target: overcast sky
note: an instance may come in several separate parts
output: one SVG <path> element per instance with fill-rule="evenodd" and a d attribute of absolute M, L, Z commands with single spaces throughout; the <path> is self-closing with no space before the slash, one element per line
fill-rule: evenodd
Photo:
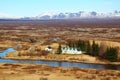
<path fill-rule="evenodd" d="M 90 12 L 88 11 L 104 12 L 112 12 L 116 10 L 119 10 L 120 12 L 120 0 L 0 0 L 0 13 L 5 14 L 3 13 L 8 14 L 10 14 L 22 17 L 25 16 L 35 16 L 42 13 L 49 12 L 54 12 L 56 13 L 61 12 L 65 13 L 63 12 L 74 12 L 85 11 Z"/>

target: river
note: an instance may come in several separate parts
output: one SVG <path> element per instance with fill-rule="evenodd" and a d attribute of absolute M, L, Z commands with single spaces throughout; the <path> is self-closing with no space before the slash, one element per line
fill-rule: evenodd
<path fill-rule="evenodd" d="M 35 60 L 18 60 L 4 59 L 0 59 L 0 63 L 18 63 L 31 64 L 45 64 L 50 66 L 54 66 L 65 67 L 74 67 L 83 68 L 87 68 L 100 69 L 107 69 L 116 70 L 120 70 L 120 66 L 115 65 L 111 65 L 99 64 L 89 64 L 85 63 L 71 62 L 66 62 L 62 61 L 64 62 L 54 61 L 49 61 Z"/>
<path fill-rule="evenodd" d="M 60 61 L 62 62 L 58 61 L 49 61 L 35 60 L 18 60 L 4 59 L 0 59 L 0 63 L 18 63 L 33 64 L 45 64 L 51 66 L 67 67 L 71 67 L 86 68 L 101 69 L 109 69 L 116 70 L 120 70 L 120 66 L 115 65 L 101 64 L 92 64 L 84 63 L 72 62 L 68 62 Z M 5 50 L 1 53 L 0 54 L 1 57 L 6 55 L 8 51 L 9 52 L 14 52 L 15 50 L 13 48 L 9 48 Z"/>

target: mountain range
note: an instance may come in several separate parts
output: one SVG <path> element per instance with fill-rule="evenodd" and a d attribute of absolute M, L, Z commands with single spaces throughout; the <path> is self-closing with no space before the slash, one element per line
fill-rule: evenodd
<path fill-rule="evenodd" d="M 37 16 L 30 17 L 26 17 L 18 18 L 16 16 L 6 15 L 1 15 L 0 13 L 0 19 L 44 19 L 42 20 L 51 19 L 74 19 L 89 18 L 120 18 L 120 11 L 116 11 L 111 13 L 104 13 L 94 12 L 96 11 L 88 12 L 80 11 L 76 13 L 70 13 L 72 12 L 66 13 L 44 13 Z"/>

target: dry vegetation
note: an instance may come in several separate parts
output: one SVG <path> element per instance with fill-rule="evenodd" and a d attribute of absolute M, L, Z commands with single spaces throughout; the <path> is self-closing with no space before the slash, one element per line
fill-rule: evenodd
<path fill-rule="evenodd" d="M 120 71 L 110 70 L 100 70 L 90 69 L 74 68 L 69 68 L 53 67 L 44 65 L 40 65 L 26 64 L 0 64 L 0 80 L 62 80 L 60 79 L 65 80 L 119 80 L 120 76 Z"/>
<path fill-rule="evenodd" d="M 86 20 L 82 19 L 84 20 L 57 20 L 39 21 L 0 21 L 0 49 L 3 50 L 6 48 L 11 47 L 15 48 L 19 53 L 27 55 L 27 53 L 33 53 L 37 55 L 39 55 L 46 45 L 48 45 L 52 43 L 60 43 L 64 45 L 65 44 L 69 41 L 67 40 L 72 40 L 74 41 L 79 39 L 86 40 L 95 40 L 100 46 L 101 44 L 101 43 L 105 45 L 114 47 L 118 47 L 119 51 L 119 55 L 120 53 L 120 20 L 118 19 L 112 19 L 108 20 L 106 19 L 90 20 Z M 41 47 L 42 46 L 44 47 Z"/>
<path fill-rule="evenodd" d="M 64 55 L 51 54 L 41 55 L 41 52 L 40 55 L 35 56 L 37 55 L 31 56 L 23 56 L 25 55 L 21 56 L 7 56 L 3 58 L 8 59 L 22 60 L 20 59 L 27 60 L 38 60 L 53 61 L 61 61 L 76 62 L 89 63 L 93 63 L 94 64 L 96 63 L 99 64 L 97 63 L 102 64 L 109 64 L 120 65 L 120 62 L 110 62 L 107 60 L 97 57 L 95 57 L 83 54 L 79 55 L 73 55 L 69 54 L 71 55 L 65 54 L 67 55 L 63 54 Z M 11 54 L 16 55 L 14 53 Z"/>
<path fill-rule="evenodd" d="M 71 55 L 51 55 L 53 54 L 45 55 L 43 56 L 44 53 L 49 53 L 43 51 L 44 47 L 49 44 L 55 48 L 56 48 L 56 44 L 50 44 L 53 43 L 61 43 L 62 45 L 66 44 L 68 40 L 72 40 L 74 41 L 79 39 L 86 40 L 95 40 L 99 45 L 103 44 L 108 46 L 117 47 L 118 47 L 120 52 L 120 20 L 118 19 L 111 20 L 113 19 L 109 20 L 63 20 L 33 21 L 0 21 L 0 51 L 1 51 L 9 47 L 14 47 L 17 51 L 17 52 L 10 54 L 7 55 L 7 58 L 20 59 L 37 59 L 58 60 L 81 61 L 98 62 L 102 62 L 101 59 L 95 57 L 91 57 L 86 55 Z M 120 76 L 120 71 L 108 70 L 99 70 L 89 69 L 73 68 L 69 68 L 53 67 L 42 65 L 38 65 L 28 64 L 30 65 L 24 64 L 0 64 L 0 80 L 62 80 L 112 80 L 119 80 Z M 34 57 L 29 55 L 31 53 L 35 54 Z M 23 54 L 22 56 L 20 55 Z"/>

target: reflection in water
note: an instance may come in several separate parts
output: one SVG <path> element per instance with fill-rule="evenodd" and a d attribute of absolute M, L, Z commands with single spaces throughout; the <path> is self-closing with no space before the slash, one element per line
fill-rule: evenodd
<path fill-rule="evenodd" d="M 29 60 L 16 60 L 4 59 L 0 59 L 0 62 L 7 63 L 20 63 L 33 64 L 46 64 L 52 66 L 66 67 L 75 67 L 84 68 L 88 68 L 101 69 L 107 69 L 120 70 L 120 66 L 113 65 L 109 65 L 95 64 L 88 64 L 84 63 L 70 62 L 63 62 L 51 61 L 47 61 L 35 60 L 37 61 Z"/>
<path fill-rule="evenodd" d="M 59 62 L 58 65 L 59 67 L 62 66 L 62 62 Z"/>
<path fill-rule="evenodd" d="M 105 65 L 105 68 L 110 69 L 111 69 L 111 68 L 115 70 L 119 69 L 120 71 L 120 67 L 118 67 L 114 65 Z"/>
<path fill-rule="evenodd" d="M 31 64 L 35 64 L 35 62 L 34 61 L 22 60 L 15 60 L 19 62 L 17 63 L 26 63 Z"/>

